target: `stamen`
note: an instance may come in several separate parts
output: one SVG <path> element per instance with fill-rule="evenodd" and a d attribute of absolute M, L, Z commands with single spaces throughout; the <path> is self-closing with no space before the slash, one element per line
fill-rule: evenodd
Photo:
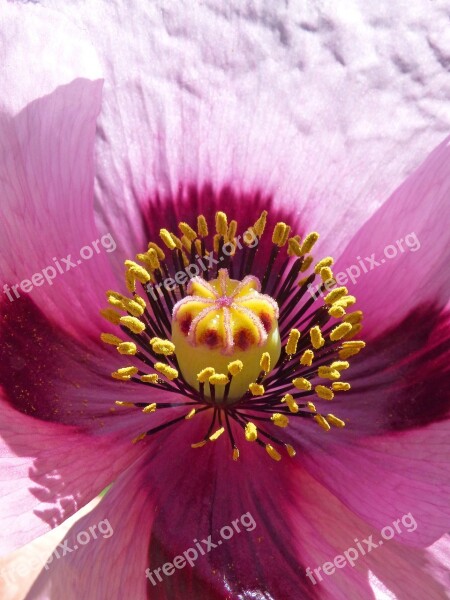
<path fill-rule="evenodd" d="M 253 225 L 246 224 L 240 236 L 237 221 L 220 211 L 215 214 L 214 229 L 210 234 L 205 215 L 198 215 L 195 228 L 189 222 L 179 221 L 180 238 L 166 228 L 159 232 L 165 250 L 153 241 L 132 260 L 125 261 L 125 283 L 130 296 L 111 290 L 105 292 L 109 306 L 100 313 L 110 323 L 120 328 L 119 335 L 101 333 L 103 343 L 116 347 L 118 353 L 145 365 L 143 372 L 138 366 L 125 366 L 113 372 L 112 377 L 127 384 L 130 394 L 135 384 L 177 395 L 176 402 L 151 402 L 151 393 L 147 402 L 115 401 L 119 407 L 141 409 L 144 418 L 154 412 L 184 407 L 183 413 L 137 436 L 134 443 L 171 427 L 184 426 L 199 413 L 208 411 L 209 425 L 203 439 L 190 445 L 199 448 L 226 435 L 231 447 L 231 458 L 236 462 L 240 456 L 237 434 L 264 449 L 274 461 L 281 461 L 281 447 L 292 458 L 296 456 L 295 448 L 276 436 L 299 418 L 315 421 L 322 429 L 344 428 L 345 422 L 333 414 L 320 414 L 311 399 L 318 403 L 331 401 L 336 394 L 351 390 L 350 383 L 340 381 L 341 374 L 350 367 L 349 360 L 364 348 L 365 342 L 355 339 L 362 327 L 362 311 L 347 312 L 357 301 L 344 286 L 336 287 L 331 256 L 314 262 L 311 252 L 320 238 L 315 231 L 303 238 L 284 222 L 276 223 L 261 282 L 252 273 L 267 224 L 268 214 L 264 210 Z M 176 275 L 189 265 L 197 263 L 202 267 L 202 277 L 191 275 L 179 284 Z M 170 290 L 165 286 L 168 279 L 174 282 Z M 315 294 L 309 293 L 314 285 Z"/>

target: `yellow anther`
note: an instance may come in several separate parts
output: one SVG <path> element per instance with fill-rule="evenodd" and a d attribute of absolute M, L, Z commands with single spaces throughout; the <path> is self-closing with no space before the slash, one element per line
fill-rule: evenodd
<path fill-rule="evenodd" d="M 190 252 L 192 247 L 192 242 L 187 237 L 183 235 L 181 239 L 183 246 L 188 252 Z"/>
<path fill-rule="evenodd" d="M 265 447 L 266 450 L 268 454 L 272 459 L 276 461 L 280 461 L 281 460 L 281 456 L 279 453 L 272 445 L 268 444 Z"/>
<path fill-rule="evenodd" d="M 182 233 L 188 240 L 192 242 L 193 241 L 197 238 L 197 234 L 195 230 L 191 228 L 188 224 L 184 222 L 180 222 L 178 225 L 179 228 Z"/>
<path fill-rule="evenodd" d="M 115 404 L 122 407 L 134 407 L 135 405 L 135 404 L 131 402 L 121 401 L 115 401 Z"/>
<path fill-rule="evenodd" d="M 307 256 L 304 260 L 300 268 L 300 272 L 306 272 L 309 268 L 311 265 L 313 261 L 313 257 L 311 256 Z"/>
<path fill-rule="evenodd" d="M 326 418 L 325 418 L 321 415 L 318 414 L 313 417 L 315 421 L 319 424 L 320 427 L 326 431 L 328 431 L 330 430 L 330 426 Z"/>
<path fill-rule="evenodd" d="M 329 310 L 328 309 L 328 314 L 333 317 L 336 318 L 340 318 L 344 316 L 345 314 L 345 309 L 341 306 L 337 304 L 333 304 Z"/>
<path fill-rule="evenodd" d="M 141 434 L 140 434 L 133 439 L 132 442 L 133 444 L 137 443 L 145 438 L 147 434 L 145 432 Z"/>
<path fill-rule="evenodd" d="M 142 412 L 146 414 L 151 413 L 156 411 L 157 405 L 156 403 L 151 403 L 142 409 Z"/>
<path fill-rule="evenodd" d="M 304 351 L 300 359 L 300 364 L 304 366 L 311 366 L 314 358 L 314 354 L 313 351 L 308 349 Z"/>
<path fill-rule="evenodd" d="M 256 383 L 251 383 L 249 386 L 249 390 L 253 396 L 261 396 L 265 393 L 265 389 L 264 386 Z"/>
<path fill-rule="evenodd" d="M 336 307 L 337 306 L 341 306 L 343 308 L 347 308 L 352 305 L 356 303 L 356 299 L 355 296 L 351 295 L 345 295 L 335 302 Z"/>
<path fill-rule="evenodd" d="M 341 344 L 343 349 L 352 348 L 363 349 L 366 345 L 367 344 L 363 341 L 357 340 L 353 340 L 349 341 L 345 341 Z"/>
<path fill-rule="evenodd" d="M 112 345 L 117 346 L 122 343 L 122 340 L 116 336 L 108 333 L 102 333 L 100 337 L 102 341 L 108 344 Z"/>
<path fill-rule="evenodd" d="M 296 329 L 292 329 L 289 334 L 287 343 L 286 344 L 286 353 L 289 357 L 290 356 L 294 355 L 297 351 L 297 345 L 300 338 L 300 331 Z"/>
<path fill-rule="evenodd" d="M 118 325 L 120 321 L 121 317 L 121 315 L 115 310 L 111 308 L 101 309 L 100 313 L 106 320 L 115 325 Z"/>
<path fill-rule="evenodd" d="M 267 215 L 268 215 L 267 211 L 263 211 L 258 219 L 255 223 L 253 227 L 254 231 L 259 239 L 260 238 L 261 238 L 264 232 L 266 226 L 267 220 Z"/>
<path fill-rule="evenodd" d="M 360 352 L 360 348 L 345 348 L 341 350 L 339 350 L 338 354 L 339 358 L 344 360 L 349 358 L 359 353 Z"/>
<path fill-rule="evenodd" d="M 284 238 L 287 227 L 286 223 L 280 222 L 275 225 L 272 237 L 272 242 L 280 247 L 282 247 L 283 243 L 282 243 Z"/>
<path fill-rule="evenodd" d="M 286 403 L 291 413 L 296 413 L 300 410 L 299 409 L 297 402 L 296 402 L 291 394 L 287 394 L 281 399 L 281 403 Z"/>
<path fill-rule="evenodd" d="M 348 361 L 335 361 L 331 363 L 330 368 L 333 369 L 340 371 L 348 369 L 350 365 Z"/>
<path fill-rule="evenodd" d="M 325 343 L 325 339 L 323 338 L 322 333 L 319 326 L 315 326 L 310 329 L 310 337 L 313 348 L 317 350 L 318 349 L 322 347 Z"/>
<path fill-rule="evenodd" d="M 229 383 L 229 378 L 224 374 L 214 374 L 209 377 L 209 383 L 212 385 L 217 385 L 224 386 Z"/>
<path fill-rule="evenodd" d="M 121 342 L 117 347 L 118 352 L 123 355 L 135 355 L 137 352 L 137 345 L 132 342 Z"/>
<path fill-rule="evenodd" d="M 239 449 L 235 447 L 233 450 L 232 457 L 234 461 L 237 461 L 239 458 Z"/>
<path fill-rule="evenodd" d="M 138 334 L 142 333 L 145 329 L 145 324 L 141 322 L 138 318 L 131 316 L 121 316 L 120 319 L 120 323 L 126 327 L 134 333 Z"/>
<path fill-rule="evenodd" d="M 358 324 L 353 325 L 350 331 L 346 334 L 344 339 L 347 340 L 348 340 L 354 337 L 359 334 L 362 328 L 362 325 L 358 323 Z"/>
<path fill-rule="evenodd" d="M 133 297 L 133 301 L 140 305 L 145 311 L 146 305 L 146 301 L 140 296 L 136 294 Z"/>
<path fill-rule="evenodd" d="M 155 249 L 149 249 L 147 253 L 149 266 L 152 270 L 156 270 L 161 268 L 160 262 L 158 256 L 158 255 Z"/>
<path fill-rule="evenodd" d="M 177 246 L 177 245 L 174 240 L 172 235 L 168 230 L 164 228 L 160 230 L 160 236 L 162 240 L 169 250 L 174 250 Z"/>
<path fill-rule="evenodd" d="M 161 247 L 157 244 L 153 242 L 149 242 L 148 246 L 148 250 L 152 250 L 151 249 L 155 250 L 156 253 L 159 260 L 161 261 L 165 259 L 165 254 Z"/>
<path fill-rule="evenodd" d="M 138 372 L 138 368 L 134 367 L 135 366 L 131 366 L 129 367 L 119 368 L 119 369 L 111 374 L 114 379 L 116 379 L 124 381 L 130 380 L 132 376 L 133 376 Z"/>
<path fill-rule="evenodd" d="M 289 456 L 293 458 L 294 457 L 296 456 L 296 452 L 294 448 L 289 444 L 285 444 L 285 447 L 287 451 Z"/>
<path fill-rule="evenodd" d="M 353 325 L 361 322 L 361 321 L 363 317 L 363 312 L 359 310 L 348 314 L 343 318 L 343 321 L 350 323 Z"/>
<path fill-rule="evenodd" d="M 310 382 L 306 379 L 302 377 L 299 377 L 292 380 L 292 383 L 296 389 L 307 391 L 311 390 L 312 387 Z"/>
<path fill-rule="evenodd" d="M 349 383 L 343 382 L 333 382 L 331 388 L 335 391 L 348 391 L 351 387 Z"/>
<path fill-rule="evenodd" d="M 129 292 L 134 293 L 136 290 L 136 279 L 134 276 L 133 272 L 130 270 L 126 270 L 125 275 L 125 280 L 126 286 Z"/>
<path fill-rule="evenodd" d="M 202 369 L 197 375 L 197 380 L 201 383 L 206 383 L 209 379 L 215 373 L 215 369 L 211 367 L 209 367 Z"/>
<path fill-rule="evenodd" d="M 197 228 L 199 237 L 203 238 L 208 236 L 208 229 L 207 222 L 204 216 L 200 214 L 197 218 Z"/>
<path fill-rule="evenodd" d="M 326 257 L 322 259 L 315 265 L 314 270 L 315 274 L 320 274 L 322 268 L 326 267 L 330 267 L 333 265 L 334 261 L 332 257 Z"/>
<path fill-rule="evenodd" d="M 145 374 L 141 376 L 141 381 L 146 383 L 150 383 L 154 384 L 158 383 L 159 379 L 159 376 L 156 374 Z"/>
<path fill-rule="evenodd" d="M 271 417 L 271 419 L 277 427 L 283 428 L 287 427 L 289 424 L 289 418 L 285 415 L 281 413 L 274 413 Z"/>
<path fill-rule="evenodd" d="M 305 238 L 301 246 L 301 250 L 302 254 L 306 254 L 310 252 L 315 244 L 319 238 L 319 234 L 316 232 L 310 232 Z"/>
<path fill-rule="evenodd" d="M 299 286 L 297 287 L 302 287 L 308 280 L 310 278 L 307 277 L 300 279 L 297 284 Z"/>
<path fill-rule="evenodd" d="M 299 257 L 302 255 L 301 250 L 301 248 L 299 242 L 294 238 L 289 238 L 288 241 L 288 255 L 291 256 L 295 256 Z"/>
<path fill-rule="evenodd" d="M 342 286 L 335 289 L 330 292 L 325 296 L 324 301 L 326 304 L 330 304 L 330 305 L 341 299 L 346 295 L 348 294 L 348 289 L 344 286 Z"/>
<path fill-rule="evenodd" d="M 232 220 L 229 225 L 227 235 L 228 239 L 232 241 L 235 238 L 237 230 L 237 225 L 238 225 L 236 220 Z"/>
<path fill-rule="evenodd" d="M 322 267 L 320 270 L 320 276 L 323 282 L 329 284 L 327 285 L 332 285 L 336 283 L 334 279 L 333 278 L 333 273 L 330 267 L 326 266 L 327 267 Z M 317 269 L 317 264 L 316 267 Z"/>
<path fill-rule="evenodd" d="M 315 403 L 310 402 L 306 402 L 306 406 L 310 411 L 315 413 L 316 412 L 316 408 L 314 404 Z"/>
<path fill-rule="evenodd" d="M 217 211 L 215 217 L 215 223 L 216 231 L 218 235 L 225 238 L 227 236 L 228 228 L 227 217 L 225 213 L 221 211 Z"/>
<path fill-rule="evenodd" d="M 318 368 L 318 375 L 320 378 L 324 378 L 332 380 L 335 380 L 340 378 L 340 374 L 339 370 L 330 368 L 326 366 L 322 366 Z"/>
<path fill-rule="evenodd" d="M 150 342 L 153 351 L 157 354 L 162 354 L 168 356 L 174 354 L 175 350 L 175 345 L 168 340 L 155 337 L 150 340 Z"/>
<path fill-rule="evenodd" d="M 109 303 L 117 308 L 129 312 L 132 316 L 139 317 L 144 313 L 144 309 L 141 304 L 119 293 L 110 290 L 106 292 L 107 298 Z"/>
<path fill-rule="evenodd" d="M 246 440 L 250 442 L 254 442 L 257 438 L 258 436 L 258 432 L 257 428 L 254 423 L 250 422 L 249 421 L 246 425 L 245 430 L 245 436 Z"/>
<path fill-rule="evenodd" d="M 315 392 L 319 398 L 326 400 L 331 400 L 335 397 L 333 391 L 325 386 L 321 385 L 318 385 L 314 387 L 315 391 Z"/>
<path fill-rule="evenodd" d="M 224 427 L 222 427 L 219 429 L 211 435 L 210 434 L 209 439 L 210 441 L 214 441 L 216 440 L 223 434 L 225 430 Z"/>
<path fill-rule="evenodd" d="M 332 414 L 327 414 L 326 418 L 327 420 L 330 424 L 335 426 L 341 428 L 345 426 L 345 422 Z"/>
<path fill-rule="evenodd" d="M 331 332 L 329 336 L 331 341 L 336 341 L 341 339 L 348 334 L 349 334 L 352 329 L 352 325 L 348 323 L 341 323 L 341 324 L 334 328 Z"/>
<path fill-rule="evenodd" d="M 269 353 L 268 352 L 264 352 L 261 357 L 260 364 L 260 369 L 266 373 L 270 372 L 271 364 L 271 358 Z"/>
<path fill-rule="evenodd" d="M 218 253 L 219 251 L 219 246 L 221 238 L 222 237 L 218 234 L 215 234 L 213 238 L 213 248 L 215 253 Z"/>
<path fill-rule="evenodd" d="M 191 448 L 199 448 L 205 446 L 207 442 L 206 440 L 202 440 L 202 441 L 195 443 L 191 444 Z"/>
<path fill-rule="evenodd" d="M 231 376 L 236 376 L 242 371 L 243 367 L 243 362 L 239 360 L 235 360 L 235 361 L 230 362 L 227 367 L 228 371 L 229 372 Z"/>
<path fill-rule="evenodd" d="M 178 371 L 174 368 L 164 363 L 158 362 L 154 364 L 155 371 L 156 370 L 165 376 L 167 379 L 172 380 L 176 379 L 178 376 Z"/>
<path fill-rule="evenodd" d="M 196 409 L 192 408 L 189 412 L 185 417 L 186 420 L 189 420 L 193 418 L 196 413 Z"/>
<path fill-rule="evenodd" d="M 289 236 L 291 232 L 291 227 L 288 225 L 287 225 L 279 244 L 281 247 L 285 245 L 287 242 L 289 238 Z"/>
<path fill-rule="evenodd" d="M 132 274 L 133 278 L 137 280 L 143 284 L 150 282 L 151 277 L 147 270 L 136 262 L 127 259 L 124 263 L 129 273 Z"/>

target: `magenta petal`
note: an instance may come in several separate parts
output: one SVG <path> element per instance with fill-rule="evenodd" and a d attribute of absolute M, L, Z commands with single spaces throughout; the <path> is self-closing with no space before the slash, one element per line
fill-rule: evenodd
<path fill-rule="evenodd" d="M 344 273 L 344 278 L 338 283 L 345 283 L 346 276 L 348 288 L 358 297 L 358 307 L 365 312 L 365 330 L 370 336 L 400 321 L 419 304 L 429 304 L 441 309 L 447 303 L 450 292 L 450 281 L 447 274 L 450 257 L 450 232 L 448 226 L 450 215 L 450 204 L 448 200 L 450 189 L 450 138 L 446 138 L 429 156 L 424 162 L 394 193 L 389 199 L 361 229 L 350 242 L 334 269 L 335 273 Z M 354 284 L 351 279 L 352 272 Z"/>
<path fill-rule="evenodd" d="M 0 179 L 5 183 L 2 187 L 2 207 L 4 214 L 0 226 L 0 268 L 2 275 L 2 299 L 10 304 L 23 302 L 28 295 L 46 313 L 67 332 L 85 341 L 95 326 L 100 327 L 99 308 L 104 301 L 104 289 L 114 285 L 115 281 L 109 263 L 109 256 L 115 245 L 115 240 L 108 237 L 108 231 L 99 231 L 94 223 L 93 200 L 93 153 L 96 119 L 100 108 L 102 83 L 79 79 L 30 104 L 13 119 L 2 117 L 0 121 Z"/>

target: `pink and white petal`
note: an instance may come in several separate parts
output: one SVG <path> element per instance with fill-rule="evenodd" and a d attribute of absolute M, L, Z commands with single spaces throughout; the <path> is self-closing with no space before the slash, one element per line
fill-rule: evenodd
<path fill-rule="evenodd" d="M 72 516 L 65 520 L 61 525 L 5 557 L 0 558 L 0 590 L 2 600 L 23 600 L 27 595 L 34 582 L 58 545 L 64 540 L 68 531 L 76 521 L 89 512 L 97 505 L 100 498 L 96 498 Z"/>
<path fill-rule="evenodd" d="M 2 181 L 2 200 L 3 218 L 0 226 L 2 283 L 15 289 L 2 288 L 2 297 L 7 303 L 20 303 L 29 294 L 40 309 L 69 334 L 83 341 L 99 333 L 101 320 L 97 312 L 104 302 L 104 290 L 116 284 L 108 259 L 115 243 L 106 231 L 99 231 L 95 226 L 93 208 L 93 180 L 94 176 L 93 153 L 96 119 L 100 109 L 102 83 L 79 79 L 68 85 L 61 87 L 51 94 L 33 102 L 14 118 L 2 117 L 0 121 L 0 177 Z"/>
<path fill-rule="evenodd" d="M 0 545 L 0 553 L 5 553 L 19 547 L 61 523 L 95 497 L 141 454 L 141 449 L 131 444 L 131 439 L 142 432 L 142 428 L 124 418 L 121 432 L 94 436 L 85 434 L 76 428 L 54 423 L 46 423 L 15 411 L 2 401 L 1 406 L 2 421 L 0 451 L 1 477 L 0 486 L 2 535 Z"/>
<path fill-rule="evenodd" d="M 409 545 L 425 546 L 434 542 L 450 529 L 450 481 L 448 475 L 448 463 L 449 459 L 448 440 L 450 426 L 448 420 L 410 431 L 388 433 L 364 439 L 335 436 L 331 443 L 316 436 L 313 441 L 305 437 L 303 443 L 302 463 L 313 476 L 351 510 L 373 526 L 380 529 L 405 513 L 411 512 L 419 525 L 414 535 L 402 539 L 402 543 Z"/>
<path fill-rule="evenodd" d="M 378 598 L 428 598 L 436 600 L 446 597 L 448 590 L 445 560 L 431 549 L 415 548 L 405 545 L 424 525 L 418 519 L 413 509 L 400 510 L 393 519 L 384 521 L 380 527 L 374 528 L 351 511 L 346 503 L 342 502 L 312 476 L 302 469 L 297 469 L 296 477 L 292 479 L 292 494 L 299 499 L 300 511 L 292 504 L 287 507 L 285 514 L 302 555 L 304 563 L 309 569 L 310 586 L 315 589 L 321 598 L 335 600 Z M 390 590 L 391 596 L 383 596 L 378 593 L 380 589 Z M 448 539 L 441 542 L 449 552 Z"/>
<path fill-rule="evenodd" d="M 260 191 L 301 215 L 304 229 L 318 229 L 323 235 L 322 252 L 339 251 L 346 240 L 419 161 L 426 149 L 438 142 L 449 125 L 443 90 L 446 86 L 445 49 L 438 34 L 444 18 L 441 7 L 415 0 L 408 15 L 391 3 L 383 6 L 382 14 L 355 0 L 347 11 L 310 5 L 243 7 L 239 1 L 224 4 L 213 0 L 202 5 L 185 3 L 172 7 L 161 1 L 148 6 L 136 1 L 124 5 L 99 0 L 94 11 L 81 2 L 66 4 L 62 10 L 88 32 L 105 70 L 105 98 L 98 143 L 97 194 L 103 227 L 119 238 L 128 237 L 121 249 L 130 256 L 148 240 L 138 214 L 157 192 L 169 202 L 177 196 L 179 184 L 201 187 L 209 182 L 218 190 L 229 184 L 238 192 Z"/>
<path fill-rule="evenodd" d="M 66 84 L 79 77 L 94 79 L 101 77 L 100 64 L 97 54 L 85 31 L 77 25 L 71 17 L 64 14 L 60 6 L 50 10 L 42 8 L 41 3 L 27 2 L 9 2 L 3 4 L 1 18 L 0 41 L 0 76 L 4 92 L 0 99 L 0 108 L 9 114 L 14 115 L 36 98 L 52 92 L 60 85 Z"/>
<path fill-rule="evenodd" d="M 347 284 L 351 292 L 357 295 L 359 308 L 365 312 L 365 333 L 371 338 L 400 322 L 418 307 L 432 307 L 436 310 L 444 308 L 449 301 L 450 291 L 450 279 L 447 271 L 450 258 L 450 233 L 448 229 L 450 214 L 450 136 L 434 150 L 417 170 L 396 190 L 385 204 L 374 214 L 349 243 L 335 268 L 335 272 L 360 273 L 360 278 Z M 364 273 L 361 262 L 368 272 Z"/>

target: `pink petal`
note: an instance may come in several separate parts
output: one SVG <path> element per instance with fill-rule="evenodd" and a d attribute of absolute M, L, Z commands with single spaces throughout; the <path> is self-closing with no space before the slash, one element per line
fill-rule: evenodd
<path fill-rule="evenodd" d="M 442 91 L 446 76 L 445 53 L 441 8 L 415 1 L 412 12 L 401 17 L 396 5 L 385 7 L 381 16 L 365 4 L 354 4 L 349 12 L 329 6 L 325 12 L 314 6 L 230 8 L 215 0 L 204 5 L 150 10 L 138 1 L 128 3 L 126 7 L 99 3 L 98 12 L 79 4 L 61 9 L 82 24 L 102 58 L 106 72 L 105 100 L 100 125 L 97 196 L 103 208 L 103 226 L 117 237 L 127 237 L 123 250 L 130 255 L 147 243 L 147 234 L 139 219 L 140 207 L 158 192 L 165 198 L 176 197 L 179 183 L 201 187 L 209 181 L 217 190 L 230 183 L 238 192 L 259 189 L 300 214 L 305 226 L 323 233 L 322 252 L 341 250 L 345 241 L 419 161 L 426 148 L 438 142 L 450 124 Z"/>
<path fill-rule="evenodd" d="M 450 236 L 448 225 L 450 214 L 450 205 L 448 198 L 450 191 L 450 138 L 446 138 L 429 156 L 423 163 L 360 230 L 350 242 L 335 268 L 335 273 L 351 269 L 346 274 L 360 272 L 360 278 L 355 279 L 355 285 L 349 282 L 348 288 L 357 295 L 359 308 L 365 311 L 365 325 L 367 334 L 372 337 L 378 332 L 399 322 L 418 305 L 430 305 L 440 309 L 447 304 L 450 293 L 450 280 L 446 275 L 450 257 Z M 359 258 L 368 271 L 364 274 Z M 365 259 L 373 256 L 377 264 Z"/>
<path fill-rule="evenodd" d="M 2 298 L 5 303 L 18 304 L 28 297 L 68 333 L 84 341 L 93 333 L 97 335 L 100 325 L 99 309 L 104 303 L 104 289 L 117 284 L 109 265 L 109 256 L 115 245 L 115 240 L 108 237 L 108 231 L 99 231 L 94 223 L 93 202 L 93 148 L 96 118 L 100 108 L 102 83 L 80 79 L 31 104 L 14 119 L 2 118 L 0 122 L 0 177 L 4 183 L 2 201 L 4 217 L 0 225 L 2 288 Z M 11 286 L 21 284 L 21 289 L 9 290 L 3 284 Z"/>
<path fill-rule="evenodd" d="M 348 507 L 318 482 L 315 477 L 298 470 L 292 481 L 292 493 L 301 503 L 301 511 L 292 504 L 283 514 L 290 524 L 292 539 L 298 540 L 297 545 L 302 550 L 303 564 L 309 567 L 309 580 L 311 587 L 321 598 L 333 600 L 346 600 L 350 598 L 373 598 L 368 582 L 375 578 L 397 598 L 444 598 L 448 589 L 444 557 L 425 549 L 418 549 L 405 546 L 427 524 L 422 524 L 413 509 L 399 510 L 392 519 L 385 520 L 378 527 L 373 527 L 353 513 Z M 448 538 L 444 545 L 448 553 Z"/>
<path fill-rule="evenodd" d="M 97 495 L 143 452 L 131 443 L 131 437 L 140 432 L 125 424 L 123 434 L 98 435 L 94 437 L 81 433 L 74 428 L 51 423 L 44 423 L 16 412 L 1 401 L 2 414 L 0 456 L 2 467 L 2 478 L 0 482 L 1 526 L 4 533 L 1 539 L 0 553 L 4 554 L 24 544 L 61 523 Z"/>
<path fill-rule="evenodd" d="M 0 66 L 1 80 L 7 93 L 1 95 L 0 106 L 10 114 L 15 114 L 35 98 L 51 93 L 57 86 L 67 83 L 81 76 L 95 80 L 102 75 L 96 50 L 88 38 L 87 32 L 57 6 L 54 11 L 32 2 L 9 2 L 4 4 L 2 11 L 2 25 L 0 33 L 0 55 L 2 59 Z M 31 76 L 24 76 L 25 71 Z"/>
<path fill-rule="evenodd" d="M 304 445 L 303 463 L 310 472 L 351 510 L 374 527 L 381 528 L 403 514 L 411 512 L 420 526 L 414 534 L 402 540 L 406 545 L 425 546 L 435 541 L 450 529 L 450 482 L 448 476 L 448 438 L 450 430 L 449 422 L 445 421 L 414 430 L 361 439 L 335 437 L 332 446 L 316 437 L 312 445 L 305 438 Z"/>

